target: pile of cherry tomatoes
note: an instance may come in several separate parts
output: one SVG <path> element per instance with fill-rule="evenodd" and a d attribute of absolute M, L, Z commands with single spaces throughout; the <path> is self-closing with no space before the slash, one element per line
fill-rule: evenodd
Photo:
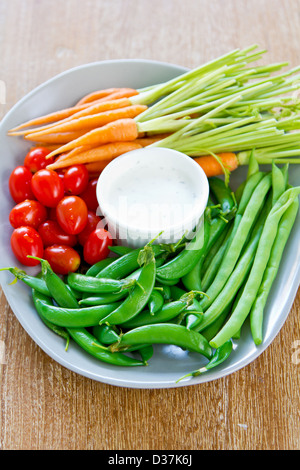
<path fill-rule="evenodd" d="M 107 257 L 112 240 L 111 234 L 102 226 L 101 217 L 96 214 L 98 203 L 96 195 L 97 178 L 89 178 L 89 173 L 84 165 L 76 165 L 69 168 L 64 172 L 53 171 L 45 167 L 51 163 L 51 159 L 45 159 L 49 152 L 48 148 L 36 147 L 28 152 L 22 165 L 16 167 L 12 172 L 9 179 L 9 188 L 11 196 L 16 204 L 11 211 L 9 217 L 10 223 L 14 229 L 11 236 L 11 248 L 18 261 L 27 266 L 36 266 L 40 261 L 28 257 L 28 255 L 47 259 L 55 273 L 64 274 L 77 271 L 83 259 L 86 264 L 91 265 Z"/>

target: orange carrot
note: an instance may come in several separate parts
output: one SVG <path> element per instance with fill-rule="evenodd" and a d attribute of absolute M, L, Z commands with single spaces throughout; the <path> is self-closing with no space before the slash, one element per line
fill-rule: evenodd
<path fill-rule="evenodd" d="M 91 163 L 89 163 L 85 165 L 90 175 L 93 174 L 100 174 L 103 170 L 113 159 L 111 158 L 107 159 L 105 159 L 99 162 Z"/>
<path fill-rule="evenodd" d="M 209 155 L 210 156 L 205 156 L 194 158 L 194 159 L 201 167 L 204 171 L 207 177 L 210 177 L 225 174 L 219 162 L 214 157 Z M 239 165 L 238 160 L 236 154 L 227 152 L 229 153 L 222 153 L 217 155 L 221 160 L 224 166 L 228 171 L 232 171 L 236 169 Z"/>
<path fill-rule="evenodd" d="M 52 133 L 40 135 L 38 139 L 35 138 L 35 134 L 29 134 L 24 137 L 26 140 L 36 142 L 42 143 L 59 144 L 65 144 L 78 138 L 87 132 L 88 130 L 80 130 L 72 132 Z"/>
<path fill-rule="evenodd" d="M 81 131 L 88 128 L 89 130 L 93 128 L 99 127 L 109 123 L 110 122 L 125 118 L 134 118 L 146 109 L 148 107 L 144 105 L 133 105 L 122 108 L 110 110 L 89 116 L 86 116 L 63 123 L 40 132 L 35 132 L 28 135 L 32 138 L 30 139 L 39 140 L 40 137 L 50 133 L 71 132 L 80 130 Z M 28 136 L 26 134 L 26 139 Z"/>
<path fill-rule="evenodd" d="M 67 108 L 39 117 L 33 119 L 25 122 L 18 126 L 9 130 L 7 134 L 14 135 L 20 135 L 18 134 L 14 134 L 18 131 L 27 127 L 51 123 L 56 122 L 69 117 L 80 111 L 90 107 L 92 103 L 88 103 L 77 107 L 77 108 L 73 107 Z"/>
<path fill-rule="evenodd" d="M 69 158 L 61 158 L 60 161 L 57 161 L 47 166 L 48 170 L 49 169 L 55 170 L 59 168 L 63 168 L 78 164 L 83 164 L 102 161 L 112 159 L 124 153 L 134 150 L 142 148 L 140 145 L 135 142 L 117 142 L 113 143 L 106 144 L 86 151 L 73 156 L 69 156 Z"/>
<path fill-rule="evenodd" d="M 115 92 L 108 96 L 101 99 L 101 101 L 105 101 L 109 99 L 109 100 L 114 99 L 119 99 L 125 97 L 129 98 L 138 94 L 138 91 L 130 88 L 121 88 L 120 90 Z"/>
<path fill-rule="evenodd" d="M 81 147 L 86 147 L 91 148 L 111 142 L 132 141 L 137 139 L 138 134 L 137 125 L 133 119 L 125 118 L 126 119 L 121 119 L 109 123 L 101 127 L 92 130 L 77 139 L 74 140 L 55 150 L 51 154 L 47 154 L 47 158 L 51 158 L 57 154 Z"/>
<path fill-rule="evenodd" d="M 109 89 L 98 90 L 94 92 L 92 92 L 88 94 L 83 97 L 77 102 L 75 106 L 79 106 L 86 103 L 90 103 L 91 102 L 102 98 L 110 95 L 120 90 L 120 88 L 107 88 Z"/>
<path fill-rule="evenodd" d="M 120 98 L 122 99 L 100 102 L 90 103 L 90 106 L 86 106 L 80 110 L 76 113 L 72 115 L 60 120 L 59 125 L 77 119 L 91 115 L 98 114 L 107 111 L 116 109 L 120 109 L 125 107 L 132 106 L 128 98 Z M 10 135 L 18 136 L 22 135 L 26 135 L 29 133 L 38 132 L 42 132 L 46 130 L 51 129 L 57 126 L 58 124 L 57 122 L 48 125 L 36 128 L 32 130 L 23 130 L 14 132 L 10 132 Z"/>
<path fill-rule="evenodd" d="M 140 144 L 143 147 L 145 147 L 161 140 L 169 136 L 171 134 L 167 133 L 162 133 L 164 134 L 159 134 L 143 137 L 138 137 L 136 140 L 136 142 Z"/>

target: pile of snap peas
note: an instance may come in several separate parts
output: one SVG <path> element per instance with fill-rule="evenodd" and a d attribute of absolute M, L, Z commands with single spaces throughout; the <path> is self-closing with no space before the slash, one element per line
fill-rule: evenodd
<path fill-rule="evenodd" d="M 39 316 L 46 326 L 66 340 L 66 351 L 71 338 L 87 353 L 104 362 L 117 366 L 147 366 L 154 353 L 153 344 L 171 344 L 202 356 L 199 369 L 189 372 L 178 380 L 197 376 L 223 363 L 234 351 L 233 342 L 239 340 L 242 327 L 248 317 L 254 344 L 259 345 L 263 340 L 263 316 L 268 297 L 279 268 L 283 252 L 295 221 L 299 205 L 300 187 L 292 187 L 288 180 L 288 164 L 280 168 L 273 163 L 270 171 L 262 171 L 253 156 L 250 161 L 246 179 L 235 192 L 220 178 L 209 178 L 210 194 L 203 221 L 191 241 L 184 239 L 176 244 L 158 244 L 154 241 L 139 249 L 116 246 L 110 248 L 114 255 L 91 266 L 84 272 L 71 273 L 63 278 L 54 273 L 47 261 L 40 258 L 41 272 L 36 277 L 16 268 L 5 268 L 31 288 L 33 304 Z"/>

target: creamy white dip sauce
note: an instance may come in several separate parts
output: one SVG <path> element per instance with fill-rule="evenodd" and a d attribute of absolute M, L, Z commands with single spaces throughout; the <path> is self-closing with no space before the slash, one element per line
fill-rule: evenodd
<path fill-rule="evenodd" d="M 111 181 L 108 192 L 107 198 L 110 202 L 110 209 L 120 224 L 135 226 L 141 229 L 156 228 L 159 230 L 163 230 L 173 224 L 179 223 L 182 220 L 188 218 L 199 200 L 199 187 L 196 189 L 195 182 L 190 175 L 162 161 L 159 165 L 146 162 L 141 158 L 136 161 L 134 167 L 124 171 L 115 179 Z"/>

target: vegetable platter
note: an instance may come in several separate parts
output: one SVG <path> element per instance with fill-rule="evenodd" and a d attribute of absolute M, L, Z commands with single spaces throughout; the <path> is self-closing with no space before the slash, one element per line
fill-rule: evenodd
<path fill-rule="evenodd" d="M 95 380 L 118 386 L 137 388 L 167 388 L 194 385 L 226 376 L 247 365 L 260 355 L 274 339 L 285 322 L 299 286 L 300 270 L 298 191 L 300 179 L 298 126 L 297 69 L 286 71 L 286 64 L 252 67 L 252 62 L 264 55 L 254 47 L 243 51 L 233 51 L 192 72 L 172 64 L 143 60 L 107 61 L 80 66 L 57 76 L 35 89 L 14 106 L 1 123 L 2 178 L 1 235 L 1 280 L 4 291 L 17 319 L 36 343 L 52 358 L 69 369 Z M 205 220 L 222 222 L 226 228 L 215 247 L 203 261 L 205 273 L 199 284 L 197 273 L 200 258 L 191 260 L 185 253 L 185 243 L 166 247 L 152 244 L 142 247 L 137 256 L 121 247 L 105 248 L 100 261 L 95 258 L 91 248 L 84 257 L 84 242 L 79 250 L 81 259 L 72 258 L 65 272 L 58 270 L 50 255 L 45 262 L 45 250 L 32 251 L 32 266 L 26 266 L 13 254 L 11 240 L 14 223 L 26 213 L 26 206 L 10 215 L 15 205 L 8 184 L 13 168 L 24 165 L 24 158 L 34 146 L 48 148 L 49 170 L 66 172 L 76 164 L 84 166 L 95 180 L 107 163 L 121 154 L 144 145 L 172 148 L 188 155 L 200 164 L 209 178 L 212 198 L 205 213 Z M 58 110 L 72 109 L 76 103 L 83 111 L 91 108 L 83 104 L 99 99 L 93 127 L 72 129 L 70 115 L 60 114 L 65 126 L 52 131 L 56 124 L 42 122 L 41 116 L 57 115 Z M 119 128 L 101 120 L 101 96 L 92 94 L 99 90 L 121 90 L 135 90 L 124 97 L 116 95 L 116 100 L 131 100 L 131 105 L 124 101 L 120 109 L 131 108 L 133 114 L 119 114 L 114 122 L 122 121 Z M 206 312 L 212 310 L 216 317 L 225 316 L 227 308 L 235 312 L 225 328 L 219 327 L 209 339 L 202 335 L 213 323 Z M 236 229 L 239 241 L 224 256 L 227 261 L 223 267 L 215 261 Z M 129 270 L 112 275 L 114 262 L 126 266 L 126 256 L 136 260 Z M 255 198 L 243 208 L 243 195 L 256 178 Z M 233 272 L 240 283 L 236 291 L 230 291 L 227 282 Z M 90 304 L 96 296 L 114 299 L 100 307 Z M 42 180 L 33 197 L 40 202 L 45 193 Z M 79 319 L 76 324 L 68 316 L 70 309 L 78 311 Z M 278 262 L 278 272 L 268 265 L 268 255 Z M 41 129 L 28 134 L 22 122 Z M 56 203 L 45 205 L 49 211 L 64 199 L 61 194 Z M 60 228 L 68 208 L 60 208 Z M 78 237 L 85 227 L 73 228 L 73 234 Z M 221 304 L 221 313 L 214 313 L 217 298 Z M 267 299 L 259 289 L 263 282 L 268 293 Z M 74 198 L 74 179 L 68 180 Z M 43 236 L 54 235 L 50 225 Z M 21 280 L 11 286 L 15 273 Z M 95 271 L 96 261 L 100 262 L 99 271 Z M 64 136 L 51 141 L 54 134 Z M 15 267 L 27 273 L 15 271 L 9 268 Z M 282 224 L 280 237 L 278 230 L 280 220 Z"/>

